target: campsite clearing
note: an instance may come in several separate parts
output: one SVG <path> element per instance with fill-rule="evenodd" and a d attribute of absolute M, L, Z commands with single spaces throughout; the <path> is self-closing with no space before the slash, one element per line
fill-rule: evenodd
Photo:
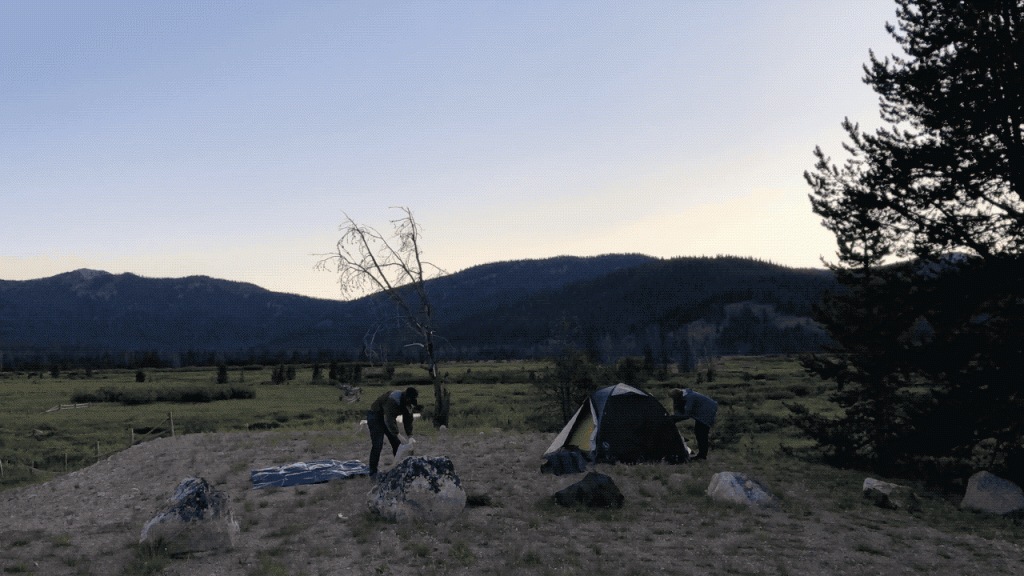
<path fill-rule="evenodd" d="M 553 493 L 582 477 L 540 474 L 541 455 L 552 439 L 552 434 L 473 430 L 442 435 L 431 430 L 417 433 L 419 454 L 450 456 L 470 498 L 470 506 L 456 520 L 438 525 L 389 523 L 365 511 L 369 480 L 361 477 L 321 484 L 253 490 L 249 478 L 251 470 L 299 461 L 364 458 L 370 441 L 347 427 L 339 432 L 251 432 L 196 434 L 160 439 L 128 449 L 85 469 L 39 484 L 0 492 L 0 571 L 29 574 L 214 574 L 225 575 L 306 574 L 736 574 L 1024 574 L 1023 529 L 1002 518 L 956 511 L 956 499 L 923 493 L 923 511 L 913 515 L 877 509 L 859 496 L 864 474 L 805 463 L 783 456 L 749 461 L 734 450 L 713 450 L 708 462 L 685 464 L 598 465 L 597 470 L 611 476 L 626 498 L 623 509 L 565 509 L 552 504 Z M 173 560 L 137 544 L 140 529 L 184 476 L 201 475 L 227 495 L 242 530 L 234 550 Z M 712 475 L 721 470 L 740 471 L 759 478 L 782 502 L 777 510 L 759 510 L 713 502 L 703 494 Z"/>

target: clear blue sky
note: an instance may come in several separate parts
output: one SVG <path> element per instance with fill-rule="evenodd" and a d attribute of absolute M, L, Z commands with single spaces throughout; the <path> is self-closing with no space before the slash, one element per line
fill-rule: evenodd
<path fill-rule="evenodd" d="M 861 80 L 869 49 L 883 56 L 899 51 L 883 26 L 896 20 L 891 0 L 800 1 L 372 2 L 0 2 L 0 280 L 24 280 L 85 268 L 169 278 L 198 274 L 253 283 L 277 291 L 337 299 L 334 276 L 313 270 L 317 254 L 332 250 L 344 215 L 385 230 L 394 206 L 409 206 L 424 229 L 425 257 L 449 272 L 492 261 L 633 251 L 661 257 L 730 254 L 801 267 L 820 266 L 819 257 L 834 258 L 834 240 L 811 211 L 802 172 L 812 167 L 814 145 L 842 160 L 842 118 L 878 125 L 877 97 Z"/>

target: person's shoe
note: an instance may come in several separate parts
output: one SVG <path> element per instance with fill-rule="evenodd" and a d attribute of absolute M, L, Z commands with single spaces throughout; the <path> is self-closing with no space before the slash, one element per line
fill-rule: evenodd
<path fill-rule="evenodd" d="M 693 458 L 692 459 L 692 460 L 697 461 L 705 461 L 707 460 L 707 456 L 705 455 L 699 455 Z"/>

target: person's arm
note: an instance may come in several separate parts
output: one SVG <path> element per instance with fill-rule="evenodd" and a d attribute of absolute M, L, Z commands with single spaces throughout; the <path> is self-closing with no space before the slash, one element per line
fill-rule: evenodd
<path fill-rule="evenodd" d="M 384 406 L 385 423 L 390 433 L 396 436 L 401 435 L 397 424 L 397 417 L 400 413 L 400 407 L 393 400 L 389 399 Z"/>
<path fill-rule="evenodd" d="M 412 438 L 414 415 L 410 411 L 406 410 L 403 415 L 403 424 L 406 434 L 407 438 Z"/>
<path fill-rule="evenodd" d="M 688 419 L 692 417 L 692 414 L 690 410 L 690 402 L 686 399 L 679 397 L 673 398 L 673 407 L 675 414 L 672 416 L 673 422 L 677 423 Z"/>

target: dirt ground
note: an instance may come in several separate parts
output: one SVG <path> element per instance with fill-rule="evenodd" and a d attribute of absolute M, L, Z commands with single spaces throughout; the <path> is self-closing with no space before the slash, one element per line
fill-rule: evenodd
<path fill-rule="evenodd" d="M 324 458 L 366 461 L 369 444 L 367 435 L 347 430 L 332 432 L 276 432 L 196 434 L 155 440 L 126 450 L 85 469 L 36 485 L 0 493 L 0 569 L 8 573 L 51 575 L 166 574 L 170 575 L 485 574 L 1024 574 L 1023 543 L 941 531 L 926 525 L 921 516 L 882 510 L 848 497 L 837 507 L 835 492 L 798 481 L 774 488 L 782 503 L 774 511 L 715 503 L 702 494 L 711 475 L 723 469 L 713 452 L 710 461 L 684 465 L 599 466 L 622 490 L 626 504 L 622 510 L 563 509 L 551 504 L 551 494 L 582 477 L 540 474 L 541 454 L 553 437 L 543 434 L 473 433 L 417 435 L 417 455 L 450 456 L 473 505 L 454 520 L 438 525 L 388 523 L 365 511 L 370 482 L 365 476 L 323 484 L 253 490 L 249 478 L 250 470 Z M 227 495 L 241 530 L 233 549 L 183 558 L 147 558 L 136 545 L 143 524 L 156 514 L 176 486 L 187 476 L 201 476 Z M 393 464 L 385 454 L 381 467 Z"/>

